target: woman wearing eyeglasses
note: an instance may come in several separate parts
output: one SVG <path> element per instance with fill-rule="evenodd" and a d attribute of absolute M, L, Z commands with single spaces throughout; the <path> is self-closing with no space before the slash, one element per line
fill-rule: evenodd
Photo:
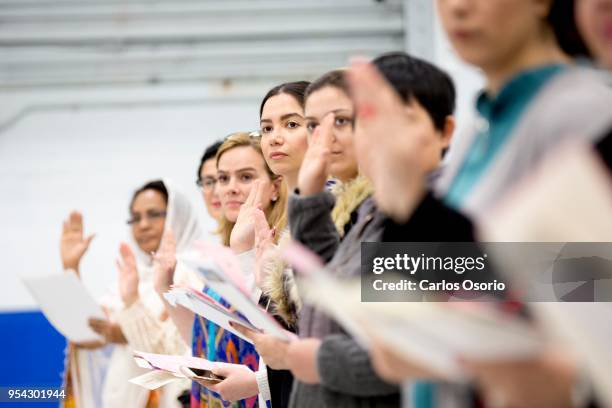
<path fill-rule="evenodd" d="M 222 143 L 221 141 L 217 141 L 207 147 L 200 161 L 197 173 L 196 185 L 201 189 L 205 205 L 208 213 L 212 218 L 218 222 L 220 222 L 222 218 L 221 203 L 216 189 L 215 188 L 217 179 L 216 156 L 218 150 Z"/>
<path fill-rule="evenodd" d="M 157 180 L 147 183 L 134 193 L 129 208 L 130 216 L 127 222 L 131 229 L 132 245 L 123 242 L 120 247 L 122 261 L 117 261 L 119 272 L 119 293 L 112 291 L 102 302 L 108 313 L 108 319 L 90 319 L 90 327 L 103 337 L 104 341 L 70 345 L 66 384 L 70 394 L 64 406 L 89 407 L 114 407 L 123 406 L 128 402 L 135 407 L 180 407 L 177 396 L 186 384 L 176 383 L 161 388 L 159 392 L 151 392 L 128 381 L 144 372 L 134 364 L 132 350 L 169 354 L 183 354 L 189 352 L 189 347 L 182 339 L 165 311 L 164 306 L 154 289 L 154 260 L 152 254 L 160 247 L 164 231 L 172 230 L 178 252 L 188 248 L 201 233 L 196 216 L 187 198 L 173 188 L 168 181 Z M 65 270 L 74 270 L 78 274 L 80 261 L 87 250 L 93 236 L 83 238 L 82 216 L 74 211 L 64 223 L 61 244 L 61 256 Z M 174 281 L 198 285 L 197 278 L 178 271 Z"/>

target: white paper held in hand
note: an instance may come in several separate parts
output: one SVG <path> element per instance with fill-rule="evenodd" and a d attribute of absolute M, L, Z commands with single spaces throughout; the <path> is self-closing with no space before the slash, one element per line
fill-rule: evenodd
<path fill-rule="evenodd" d="M 91 317 L 104 319 L 105 315 L 102 309 L 92 297 L 75 273 L 71 271 L 42 277 L 23 279 L 25 285 L 36 301 L 47 319 L 60 333 L 73 342 L 85 342 L 103 340 L 101 336 L 92 330 L 87 322 Z"/>

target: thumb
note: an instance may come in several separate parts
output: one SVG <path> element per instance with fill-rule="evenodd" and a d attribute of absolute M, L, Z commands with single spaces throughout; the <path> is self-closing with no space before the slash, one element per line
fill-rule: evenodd
<path fill-rule="evenodd" d="M 214 375 L 227 378 L 226 377 L 230 376 L 231 372 L 231 371 L 228 367 L 221 365 L 215 367 L 210 370 Z"/>
<path fill-rule="evenodd" d="M 320 142 L 321 136 L 321 132 L 320 125 L 319 124 L 314 130 L 311 135 L 309 140 L 308 141 L 308 148 L 316 146 L 321 143 Z"/>
<path fill-rule="evenodd" d="M 107 320 L 110 320 L 110 311 L 109 307 L 105 305 L 101 305 L 101 307 Z"/>
<path fill-rule="evenodd" d="M 332 142 L 332 131 L 335 119 L 335 114 L 331 112 L 326 115 L 326 116 L 323 120 L 320 125 L 317 129 L 320 129 L 320 133 L 321 141 L 322 145 L 326 147 L 330 146 Z"/>
<path fill-rule="evenodd" d="M 125 274 L 124 266 L 123 265 L 119 259 L 116 259 L 115 261 L 119 274 L 119 279 L 122 280 Z"/>
<path fill-rule="evenodd" d="M 94 239 L 96 235 L 95 233 L 90 235 L 85 239 L 85 247 L 88 248 L 93 239 Z"/>
<path fill-rule="evenodd" d="M 254 341 L 258 333 L 240 324 L 233 322 L 229 322 L 229 324 L 232 328 L 240 333 L 246 337 Z"/>

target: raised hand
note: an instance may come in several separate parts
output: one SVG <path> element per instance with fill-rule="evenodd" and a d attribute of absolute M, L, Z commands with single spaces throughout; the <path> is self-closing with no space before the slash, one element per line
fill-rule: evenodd
<path fill-rule="evenodd" d="M 328 113 L 321 123 L 315 130 L 312 135 L 299 172 L 298 179 L 298 186 L 301 195 L 306 196 L 315 194 L 323 191 L 327 180 L 330 174 L 330 160 L 334 117 L 334 113 Z"/>
<path fill-rule="evenodd" d="M 156 291 L 160 294 L 167 292 L 173 283 L 177 260 L 176 259 L 176 242 L 172 231 L 168 229 L 164 234 L 158 250 L 153 256 L 154 262 L 154 283 Z"/>
<path fill-rule="evenodd" d="M 84 238 L 83 233 L 83 222 L 81 213 L 73 210 L 70 214 L 68 219 L 63 222 L 63 229 L 61 238 L 60 249 L 61 257 L 64 269 L 72 269 L 78 272 L 80 261 L 96 234 L 92 234 Z"/>
<path fill-rule="evenodd" d="M 412 122 L 400 98 L 376 68 L 370 62 L 353 62 L 348 77 L 352 97 L 356 107 L 357 116 L 355 132 L 355 146 L 359 164 L 361 169 L 374 185 L 374 197 L 379 208 L 397 221 L 406 221 L 420 201 L 425 190 L 425 166 L 421 163 L 423 159 L 422 147 L 427 142 L 419 132 L 410 132 Z"/>
<path fill-rule="evenodd" d="M 121 243 L 120 250 L 121 260 L 117 259 L 116 264 L 119 271 L 119 287 L 120 295 L 126 307 L 128 307 L 138 300 L 138 289 L 139 279 L 136 260 L 134 254 L 130 248 L 126 243 Z"/>
<path fill-rule="evenodd" d="M 265 266 L 267 262 L 269 262 L 274 255 L 274 239 L 276 231 L 270 228 L 262 210 L 256 210 L 253 214 L 254 218 L 255 238 L 255 248 L 256 252 L 255 257 L 255 265 L 254 269 L 256 286 L 260 287 L 265 278 Z"/>
<path fill-rule="evenodd" d="M 255 235 L 255 231 L 254 212 L 261 208 L 261 202 L 265 185 L 259 180 L 255 180 L 247 198 L 242 205 L 237 219 L 230 236 L 230 248 L 236 253 L 240 253 L 248 251 L 252 249 L 254 245 Z"/>

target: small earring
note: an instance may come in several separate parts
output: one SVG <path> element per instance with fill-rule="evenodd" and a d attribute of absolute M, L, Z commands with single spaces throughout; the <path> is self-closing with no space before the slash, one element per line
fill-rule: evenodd
<path fill-rule="evenodd" d="M 273 202 L 276 202 L 278 199 L 278 197 L 274 197 L 270 200 Z"/>

